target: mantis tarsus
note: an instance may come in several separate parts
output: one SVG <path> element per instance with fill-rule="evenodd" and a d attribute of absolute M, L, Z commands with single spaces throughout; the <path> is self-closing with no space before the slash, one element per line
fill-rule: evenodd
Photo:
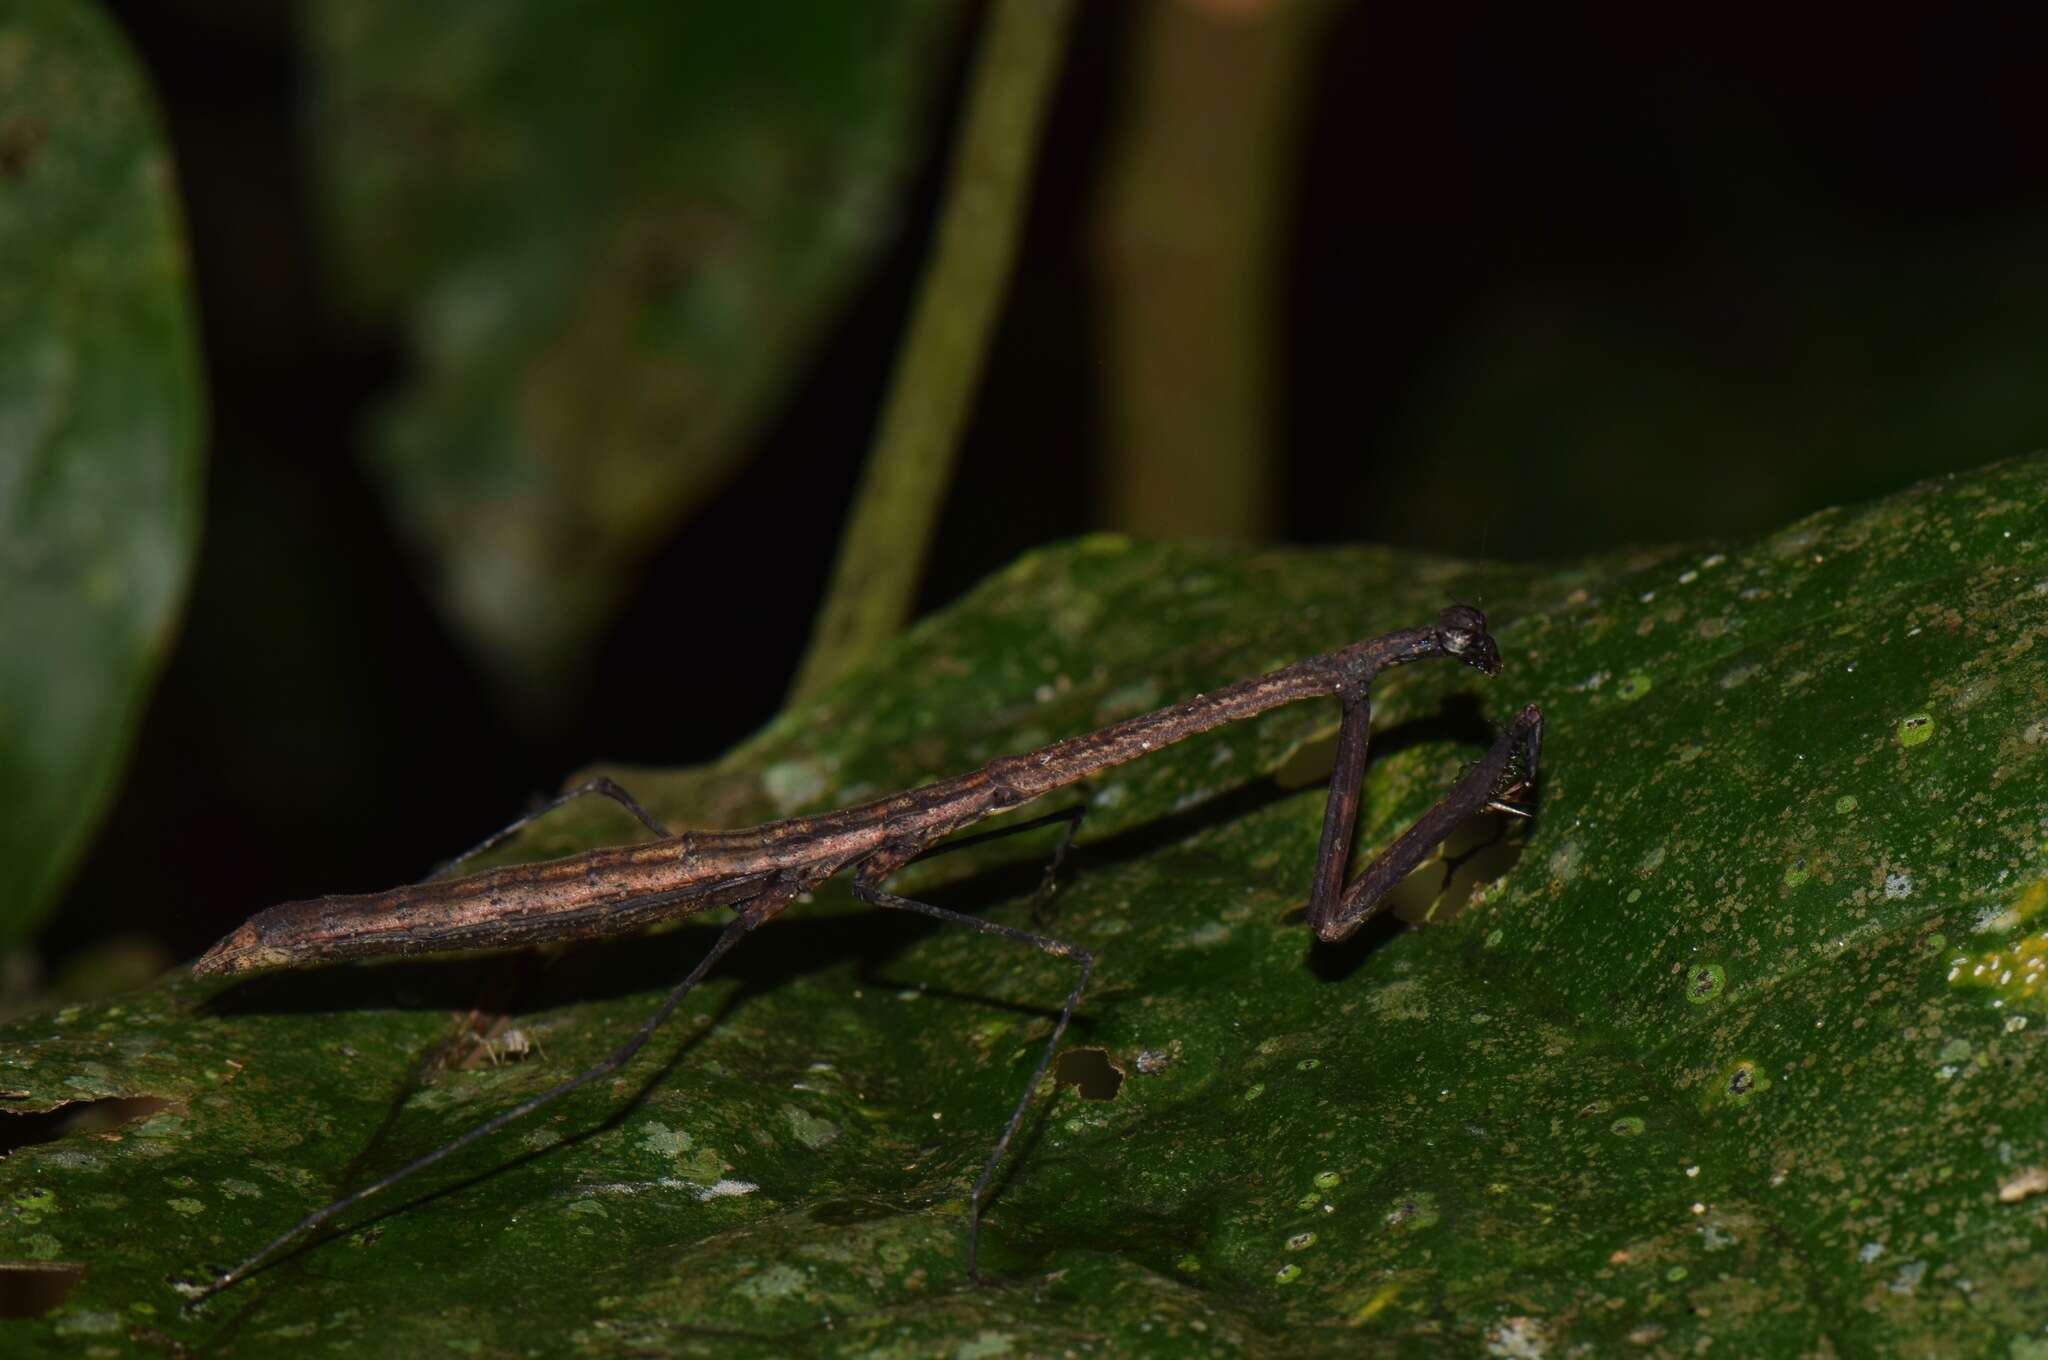
<path fill-rule="evenodd" d="M 549 808 L 586 793 L 604 794 L 627 806 L 659 839 L 367 894 L 291 902 L 263 911 L 215 945 L 193 967 L 197 975 L 226 975 L 368 957 L 499 947 L 615 935 L 723 905 L 735 913 L 705 957 L 676 985 L 629 1040 L 598 1063 L 309 1215 L 233 1268 L 187 1290 L 195 1303 L 238 1281 L 283 1248 L 360 1202 L 627 1063 L 722 956 L 747 934 L 841 870 L 853 870 L 853 896 L 876 907 L 912 912 L 1022 943 L 1077 964 L 1078 977 L 1016 1105 L 973 1186 L 968 1213 L 967 1272 L 974 1279 L 982 1199 L 1087 987 L 1094 955 L 1077 945 L 892 894 L 882 886 L 889 876 L 953 832 L 1195 734 L 1299 700 L 1336 696 L 1343 711 L 1307 911 L 1307 922 L 1322 941 L 1343 940 L 1374 914 L 1391 890 L 1463 819 L 1486 808 L 1526 816 L 1539 760 L 1542 715 L 1535 705 L 1523 709 L 1457 785 L 1347 884 L 1345 879 L 1370 734 L 1369 685 L 1381 670 L 1412 661 L 1451 657 L 1492 676 L 1501 669 L 1498 648 L 1479 609 L 1460 605 L 1443 609 L 1435 625 L 1385 634 L 1180 703 L 892 796 L 826 814 L 782 820 L 745 830 L 668 832 L 619 786 L 597 779 L 560 797 Z M 549 809 L 544 808 L 504 829 L 469 854 L 494 846 Z M 1079 808 L 1053 814 L 1074 829 Z"/>

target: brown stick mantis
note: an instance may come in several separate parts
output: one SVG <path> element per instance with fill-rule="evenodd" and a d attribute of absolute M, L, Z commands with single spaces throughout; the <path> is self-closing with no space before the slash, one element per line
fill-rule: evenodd
<path fill-rule="evenodd" d="M 505 1126 L 624 1066 L 710 970 L 741 938 L 836 873 L 851 869 L 853 896 L 875 907 L 912 912 L 1022 943 L 1077 964 L 1078 975 L 1031 1075 L 970 1194 L 966 1252 L 968 1277 L 975 1280 L 981 1202 L 1088 984 L 1095 958 L 1081 946 L 892 894 L 882 887 L 889 876 L 957 830 L 1190 736 L 1303 699 L 1336 696 L 1343 710 L 1306 921 L 1322 941 L 1342 940 L 1377 912 L 1389 892 L 1465 818 L 1486 808 L 1526 817 L 1540 754 L 1541 713 L 1533 704 L 1520 712 L 1458 784 L 1351 881 L 1345 880 L 1370 735 L 1370 685 L 1381 670 L 1414 661 L 1452 657 L 1490 676 L 1500 672 L 1500 655 L 1481 611 L 1462 605 L 1443 609 L 1435 625 L 1385 634 L 1168 707 L 882 799 L 825 814 L 787 819 L 749 829 L 671 834 L 614 783 L 595 779 L 505 829 L 469 854 L 492 847 L 553 807 L 585 793 L 600 793 L 626 805 L 659 839 L 367 894 L 286 903 L 260 913 L 216 944 L 193 967 L 198 975 L 230 975 L 365 957 L 507 947 L 615 935 L 724 905 L 735 912 L 708 953 L 667 995 L 633 1036 L 605 1059 L 372 1182 L 314 1211 L 239 1264 L 187 1292 L 195 1303 L 243 1278 L 279 1251 L 344 1211 Z M 1079 808 L 1052 815 L 1069 823 L 1054 869 L 1078 822 Z"/>

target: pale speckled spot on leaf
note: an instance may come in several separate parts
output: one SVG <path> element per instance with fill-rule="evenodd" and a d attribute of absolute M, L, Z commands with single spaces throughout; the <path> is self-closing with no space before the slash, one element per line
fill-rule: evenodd
<path fill-rule="evenodd" d="M 56 1261 L 65 1254 L 60 1240 L 49 1233 L 39 1232 L 29 1234 L 23 1239 L 24 1247 L 24 1255 L 27 1259 L 37 1261 Z"/>
<path fill-rule="evenodd" d="M 122 1330 L 124 1324 L 119 1314 L 109 1310 L 92 1309 L 69 1312 L 57 1319 L 55 1326 L 56 1333 L 61 1336 L 100 1336 L 114 1334 Z"/>
<path fill-rule="evenodd" d="M 1425 1021 L 1430 1017 L 1430 1001 L 1427 988 L 1418 980 L 1404 979 L 1387 983 L 1375 988 L 1366 997 L 1367 1003 L 1379 1017 L 1386 1020 Z"/>
<path fill-rule="evenodd" d="M 1551 1354 L 1549 1334 L 1541 1320 L 1525 1316 L 1512 1316 L 1499 1323 L 1486 1335 L 1486 1354 L 1505 1360 L 1543 1360 Z"/>
<path fill-rule="evenodd" d="M 819 759 L 801 759 L 781 762 L 764 771 L 761 778 L 762 786 L 778 816 L 790 816 L 821 801 L 830 785 L 831 772 L 826 761 Z"/>
<path fill-rule="evenodd" d="M 794 1105 L 784 1105 L 783 1110 L 784 1118 L 793 1136 L 805 1147 L 814 1150 L 822 1148 L 837 1139 L 842 1134 L 838 1126 Z"/>
<path fill-rule="evenodd" d="M 733 1286 L 734 1292 L 748 1298 L 763 1301 L 787 1298 L 804 1294 L 809 1289 L 809 1280 L 801 1269 L 791 1264 L 778 1262 L 771 1264 L 741 1280 Z"/>
<path fill-rule="evenodd" d="M 696 1197 L 701 1202 L 715 1199 L 744 1197 L 758 1191 L 759 1186 L 747 1181 L 725 1178 L 716 1181 L 696 1191 Z"/>
<path fill-rule="evenodd" d="M 725 1170 L 723 1159 L 715 1148 L 697 1146 L 694 1136 L 687 1131 L 672 1129 L 660 1123 L 651 1123 L 642 1128 L 641 1145 L 648 1151 L 674 1165 L 678 1174 L 683 1180 L 701 1185 L 718 1181 Z"/>

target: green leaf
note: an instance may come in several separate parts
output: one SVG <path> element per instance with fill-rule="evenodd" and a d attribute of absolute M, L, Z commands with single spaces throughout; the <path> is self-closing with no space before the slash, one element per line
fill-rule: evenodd
<path fill-rule="evenodd" d="M 0 783 L 6 809 L 0 831 L 0 950 L 27 939 L 84 848 L 116 785 L 147 693 L 168 649 L 196 550 L 203 479 L 204 411 L 188 271 L 169 157 L 148 92 L 130 53 L 94 6 L 68 0 L 16 0 L 0 10 L 0 334 Z"/>
<path fill-rule="evenodd" d="M 984 1228 L 988 1288 L 962 1282 L 964 1196 L 1072 978 L 1062 962 L 972 932 L 856 909 L 838 886 L 759 931 L 633 1066 L 447 1163 L 185 1319 L 169 1279 L 241 1257 L 310 1208 L 557 1080 L 624 1039 L 711 938 L 711 925 L 485 970 L 504 1003 L 463 963 L 338 969 L 222 990 L 185 980 L 0 1031 L 0 1080 L 23 1111 L 122 1095 L 172 1103 L 116 1132 L 25 1147 L 0 1165 L 0 1255 L 85 1266 L 85 1281 L 52 1318 L 9 1325 L 15 1354 L 201 1346 L 419 1354 L 1186 1354 L 1735 1354 L 1994 1353 L 2047 1322 L 2048 1084 L 2042 1078 L 2048 648 L 2048 456 L 1817 515 L 1745 550 L 1663 550 L 1540 572 L 1416 559 L 1373 549 L 1251 554 L 1092 539 L 1027 558 L 713 770 L 635 779 L 675 821 L 734 823 L 832 805 L 959 769 L 1475 599 L 1493 613 L 1508 669 L 1495 683 L 1453 666 L 1406 667 L 1381 683 L 1362 836 L 1378 846 L 1427 805 L 1489 737 L 1484 721 L 1538 700 L 1549 715 L 1540 808 L 1519 858 L 1469 900 L 1410 904 L 1440 923 L 1314 949 L 1297 918 L 1321 820 L 1308 752 L 1335 729 L 1329 705 L 1301 705 L 1164 750 L 1098 778 L 1052 927 L 1101 959 L 1076 1039 L 1125 1073 L 1113 1100 L 1041 1092 Z M 917 866 L 905 887 L 1021 927 L 1044 851 L 1020 839 Z M 494 1066 L 463 1038 L 476 1003 L 511 1009 L 538 1049 Z M 556 852 L 621 826 L 573 815 L 534 848 Z"/>
<path fill-rule="evenodd" d="M 423 4 L 409 0 L 327 0 L 313 7 L 314 130 L 341 281 L 358 312 L 397 319 L 407 329 L 418 371 L 374 433 L 374 465 L 399 519 L 422 550 L 449 618 L 528 697 L 544 696 L 606 622 L 646 554 L 731 476 L 764 415 L 898 221 L 901 191 L 922 145 L 922 119 L 958 13 L 931 0 L 704 6 L 649 0 L 592 8 L 541 3 Z"/>

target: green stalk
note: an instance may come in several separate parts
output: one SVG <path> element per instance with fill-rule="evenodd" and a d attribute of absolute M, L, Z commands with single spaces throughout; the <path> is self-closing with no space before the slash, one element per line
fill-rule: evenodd
<path fill-rule="evenodd" d="M 1074 8 L 1072 0 L 1001 0 L 992 11 L 981 43 L 966 120 L 955 152 L 934 251 L 920 286 L 914 314 L 818 621 L 790 695 L 792 702 L 815 696 L 900 630 L 911 612 L 966 418 L 980 378 L 1025 216 L 1031 166 Z"/>

